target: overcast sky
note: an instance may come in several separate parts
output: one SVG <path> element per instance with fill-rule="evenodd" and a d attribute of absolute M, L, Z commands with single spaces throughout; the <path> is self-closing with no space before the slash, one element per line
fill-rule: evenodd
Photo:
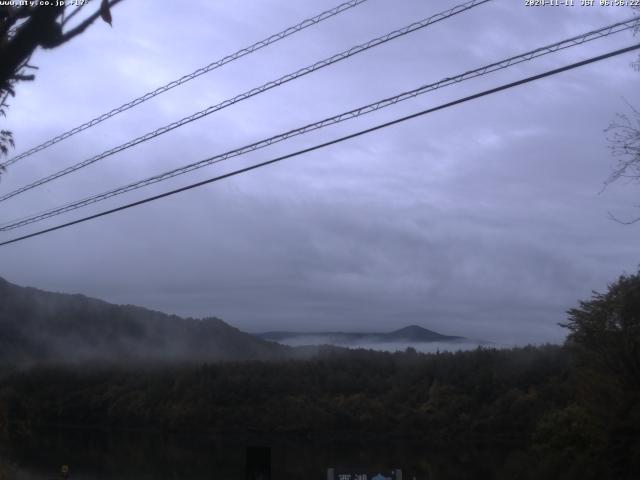
<path fill-rule="evenodd" d="M 629 68 L 635 54 L 628 54 L 439 112 L 186 193 L 0 249 L 0 275 L 12 282 L 60 292 L 82 293 L 116 303 L 140 305 L 185 316 L 216 316 L 247 331 L 389 330 L 415 323 L 444 333 L 511 343 L 562 341 L 564 312 L 623 274 L 637 271 L 640 223 L 626 227 L 609 219 L 607 211 L 626 219 L 639 215 L 640 185 L 615 184 L 600 192 L 613 164 L 603 129 L 630 103 L 640 106 L 640 74 Z M 523 0 L 496 0 L 231 107 L 1 204 L 0 221 L 8 221 L 222 152 L 337 113 L 632 16 L 627 7 L 526 7 Z M 40 67 L 35 83 L 20 83 L 5 125 L 15 133 L 16 154 L 118 105 L 339 3 L 335 0 L 188 1 L 127 0 L 113 10 L 113 29 L 102 22 L 59 50 L 38 52 L 31 61 Z M 11 166 L 0 182 L 0 192 L 6 192 L 201 109 L 362 42 L 454 6 L 457 1 L 373 0 L 204 76 Z M 433 92 L 376 113 L 310 134 L 24 229 L 0 234 L 1 240 L 112 207 L 324 141 L 516 79 L 631 44 L 632 33 L 622 33 L 478 79 Z"/>

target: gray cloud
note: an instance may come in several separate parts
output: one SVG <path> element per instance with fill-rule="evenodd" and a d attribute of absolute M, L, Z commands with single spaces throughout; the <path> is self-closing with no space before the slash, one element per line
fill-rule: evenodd
<path fill-rule="evenodd" d="M 638 104 L 638 74 L 628 67 L 633 57 L 627 55 L 447 110 L 280 164 L 90 223 L 0 249 L 0 274 L 11 281 L 57 291 L 80 292 L 120 303 L 132 303 L 189 316 L 216 315 L 241 328 L 253 331 L 293 328 L 297 330 L 386 330 L 415 322 L 446 333 L 505 342 L 561 341 L 565 333 L 557 325 L 570 307 L 623 272 L 638 268 L 637 225 L 625 227 L 608 220 L 607 213 L 636 216 L 637 186 L 615 185 L 598 194 L 612 164 L 603 130 L 627 99 Z M 520 2 L 497 1 L 244 102 L 2 205 L 2 220 L 8 220 L 180 165 L 460 72 L 630 16 L 630 9 L 572 7 L 525 8 Z M 8 120 L 22 150 L 127 100 L 334 4 L 328 0 L 311 4 L 276 0 L 252 4 L 250 10 L 228 2 L 128 2 L 114 10 L 114 29 L 99 24 L 70 46 L 37 54 L 38 80 L 20 87 Z M 183 86 L 12 167 L 0 184 L 6 191 L 328 55 L 454 5 L 450 2 L 374 1 Z M 631 43 L 631 34 L 620 35 L 550 56 L 487 77 L 439 91 L 375 114 L 283 143 L 223 165 L 208 168 L 87 210 L 96 211 L 338 136 L 483 89 Z"/>

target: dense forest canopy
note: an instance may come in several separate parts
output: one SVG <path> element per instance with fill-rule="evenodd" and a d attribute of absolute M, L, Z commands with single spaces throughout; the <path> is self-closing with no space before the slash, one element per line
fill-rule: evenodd
<path fill-rule="evenodd" d="M 566 344 L 501 350 L 481 348 L 469 352 L 421 354 L 412 349 L 394 353 L 324 347 L 308 360 L 278 359 L 235 362 L 192 361 L 169 364 L 113 363 L 42 365 L 19 370 L 6 364 L 0 372 L 0 427 L 5 442 L 50 427 L 139 429 L 166 433 L 193 432 L 225 434 L 276 433 L 327 436 L 413 439 L 453 446 L 475 442 L 500 443 L 505 450 L 519 449 L 518 460 L 507 467 L 520 478 L 633 478 L 640 470 L 640 385 L 638 378 L 640 334 L 640 274 L 622 276 L 604 293 L 597 293 L 568 312 Z M 4 289 L 40 299 L 43 292 L 15 287 L 5 282 Z M 50 294 L 48 305 L 70 301 L 68 296 Z M 170 321 L 155 313 L 146 326 Z M 9 306 L 18 304 L 4 301 L 4 322 Z M 173 318 L 173 322 L 186 328 L 185 320 Z M 100 303 L 93 305 L 95 312 L 108 307 Z M 225 336 L 231 326 L 218 330 Z M 29 308 L 43 309 L 42 302 Z"/>

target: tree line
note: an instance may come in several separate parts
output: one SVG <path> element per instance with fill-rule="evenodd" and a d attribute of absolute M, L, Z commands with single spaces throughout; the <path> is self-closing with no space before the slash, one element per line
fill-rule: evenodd
<path fill-rule="evenodd" d="M 4 370 L 0 378 L 0 420 L 5 436 L 35 434 L 40 427 L 91 427 L 176 432 L 302 434 L 344 439 L 351 437 L 402 438 L 453 446 L 473 442 L 495 443 L 523 452 L 511 469 L 524 479 L 548 475 L 552 478 L 633 478 L 640 468 L 640 275 L 623 276 L 604 293 L 595 295 L 568 312 L 566 344 L 508 349 L 484 349 L 455 353 L 421 354 L 412 349 L 397 353 L 322 348 L 316 357 L 306 360 L 259 361 L 124 367 L 111 365 L 39 367 L 26 370 Z"/>

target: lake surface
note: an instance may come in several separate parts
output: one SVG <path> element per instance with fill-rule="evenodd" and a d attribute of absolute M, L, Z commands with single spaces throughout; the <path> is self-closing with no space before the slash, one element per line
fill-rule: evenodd
<path fill-rule="evenodd" d="M 271 448 L 272 468 L 272 479 L 326 479 L 326 469 L 331 466 L 388 470 L 402 468 L 404 480 L 441 480 L 507 478 L 505 469 L 508 459 L 502 448 L 492 447 L 468 446 L 441 452 L 415 442 L 409 443 L 393 440 L 359 441 L 315 441 L 297 438 L 247 439 L 216 438 L 199 436 L 167 436 L 137 432 L 112 432 L 81 430 L 45 431 L 28 437 L 13 438 L 0 448 L 0 480 L 48 480 L 57 478 L 62 464 L 70 466 L 69 480 L 232 480 L 245 478 L 246 446 L 267 446 Z"/>

